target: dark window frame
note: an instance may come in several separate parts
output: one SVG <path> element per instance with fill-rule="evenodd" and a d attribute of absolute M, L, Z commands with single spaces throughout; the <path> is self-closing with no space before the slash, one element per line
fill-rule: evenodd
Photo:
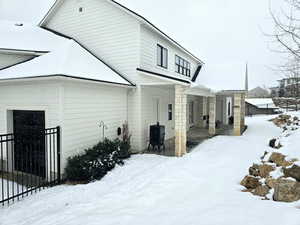
<path fill-rule="evenodd" d="M 168 49 L 159 44 L 157 44 L 157 66 L 167 69 L 168 69 Z"/>
<path fill-rule="evenodd" d="M 173 104 L 168 104 L 168 121 L 172 121 L 173 119 Z"/>
<path fill-rule="evenodd" d="M 188 61 L 177 55 L 175 55 L 175 72 L 188 77 L 191 77 L 191 63 Z"/>

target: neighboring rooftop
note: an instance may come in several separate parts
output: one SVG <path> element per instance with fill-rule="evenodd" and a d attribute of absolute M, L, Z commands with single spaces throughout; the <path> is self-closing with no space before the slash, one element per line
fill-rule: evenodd
<path fill-rule="evenodd" d="M 272 98 L 248 98 L 247 97 L 246 102 L 252 105 L 257 107 L 258 108 L 278 108 L 274 103 Z"/>
<path fill-rule="evenodd" d="M 28 61 L 0 71 L 0 80 L 20 79 L 41 77 L 58 76 L 66 76 L 74 78 L 119 84 L 126 85 L 131 85 L 131 83 L 124 78 L 122 76 L 95 57 L 73 40 L 65 39 L 63 44 L 57 49 Z"/>
<path fill-rule="evenodd" d="M 42 53 L 51 51 L 57 48 L 64 43 L 67 39 L 63 38 L 37 26 L 26 23 L 18 23 L 10 21 L 6 21 L 0 20 L 0 28 L 1 32 L 0 39 L 0 50 L 5 51 L 22 51 Z"/>

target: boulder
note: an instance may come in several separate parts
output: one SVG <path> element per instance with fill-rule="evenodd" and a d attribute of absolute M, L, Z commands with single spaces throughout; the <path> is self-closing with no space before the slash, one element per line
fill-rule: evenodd
<path fill-rule="evenodd" d="M 285 168 L 284 167 L 283 172 L 285 176 L 286 177 L 291 177 L 295 179 L 299 182 L 300 182 L 300 167 L 296 165 L 294 165 L 290 168 Z"/>
<path fill-rule="evenodd" d="M 269 147 L 276 149 L 280 149 L 282 146 L 278 139 L 271 139 L 269 142 Z"/>
<path fill-rule="evenodd" d="M 259 174 L 259 176 L 263 178 L 265 178 L 269 177 L 270 172 L 274 171 L 275 169 L 272 165 L 262 164 L 264 165 L 259 165 L 259 170 L 258 168 Z"/>
<path fill-rule="evenodd" d="M 264 185 L 261 185 L 259 186 L 252 191 L 252 194 L 257 196 L 266 197 L 267 194 L 269 193 L 270 189 L 268 186 Z"/>
<path fill-rule="evenodd" d="M 273 198 L 274 201 L 287 202 L 292 202 L 300 200 L 300 183 L 298 182 L 285 179 L 279 179 L 275 186 Z"/>
<path fill-rule="evenodd" d="M 261 183 L 260 183 L 258 178 L 251 176 L 244 176 L 246 177 L 242 180 L 240 184 L 248 189 L 254 189 L 261 185 Z"/>
<path fill-rule="evenodd" d="M 269 162 L 274 163 L 278 166 L 287 167 L 292 165 L 294 163 L 286 161 L 285 158 L 285 157 L 287 157 L 282 154 L 277 152 L 273 152 L 269 159 Z"/>
<path fill-rule="evenodd" d="M 275 148 L 276 140 L 277 139 L 271 139 L 269 142 L 269 146 L 273 148 Z"/>
<path fill-rule="evenodd" d="M 255 176 L 255 177 L 259 176 L 259 165 L 255 164 L 252 164 L 254 165 L 249 168 L 249 173 L 251 176 Z"/>
<path fill-rule="evenodd" d="M 276 187 L 275 186 L 277 183 L 277 179 L 271 178 L 267 178 L 265 181 L 266 185 L 270 188 L 272 189 Z"/>

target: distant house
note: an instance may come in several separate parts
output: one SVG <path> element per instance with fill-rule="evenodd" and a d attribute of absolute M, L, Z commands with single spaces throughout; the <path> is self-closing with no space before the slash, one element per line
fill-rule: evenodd
<path fill-rule="evenodd" d="M 248 91 L 247 97 L 250 98 L 266 98 L 270 97 L 270 91 L 268 89 L 260 87 L 257 87 L 253 89 Z"/>
<path fill-rule="evenodd" d="M 273 101 L 272 98 L 248 98 L 244 101 L 246 101 L 246 115 L 248 116 L 266 114 L 276 114 L 276 113 L 279 108 L 277 107 L 276 106 Z"/>
<path fill-rule="evenodd" d="M 286 78 L 279 80 L 278 79 L 279 84 L 278 91 L 278 97 L 294 97 L 299 96 L 300 92 L 300 78 L 298 77 L 289 77 L 291 78 Z"/>

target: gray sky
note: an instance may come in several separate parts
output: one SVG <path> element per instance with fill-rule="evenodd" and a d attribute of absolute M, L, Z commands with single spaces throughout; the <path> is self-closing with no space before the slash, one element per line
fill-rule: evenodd
<path fill-rule="evenodd" d="M 269 0 L 184 0 L 117 0 L 121 3 L 141 14 L 152 22 L 204 61 L 206 65 L 199 78 L 200 82 L 217 89 L 237 89 L 244 88 L 245 65 L 247 61 L 249 65 L 249 87 L 253 88 L 259 85 L 273 86 L 281 76 L 269 68 L 278 64 L 282 61 L 282 56 L 269 50 L 271 40 L 262 33 L 272 33 L 273 29 L 273 23 L 269 14 Z M 54 0 L 0 0 L 0 19 L 7 19 L 21 21 L 29 21 L 37 24 Z M 279 9 L 279 5 L 282 0 L 272 0 L 272 8 Z"/>

